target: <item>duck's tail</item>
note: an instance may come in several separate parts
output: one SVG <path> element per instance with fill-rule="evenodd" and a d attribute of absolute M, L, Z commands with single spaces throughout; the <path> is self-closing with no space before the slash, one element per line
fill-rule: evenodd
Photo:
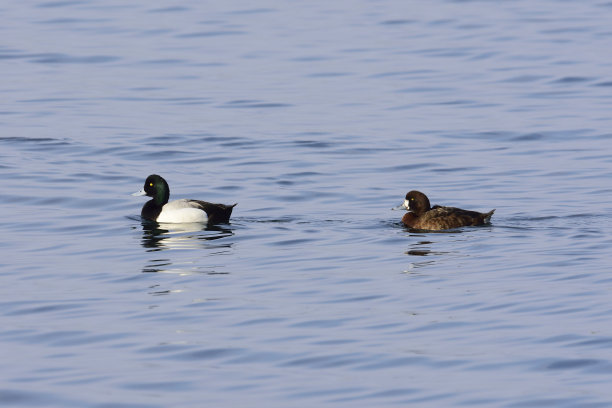
<path fill-rule="evenodd" d="M 483 222 L 487 223 L 491 221 L 490 220 L 495 211 L 495 209 L 492 210 L 484 214 L 483 221 Z"/>
<path fill-rule="evenodd" d="M 229 219 L 232 213 L 233 209 L 238 203 L 235 203 L 231 205 L 224 205 L 225 209 L 224 220 L 225 223 L 229 222 Z"/>
<path fill-rule="evenodd" d="M 208 219 L 208 224 L 211 225 L 221 223 L 228 223 L 233 209 L 238 203 L 231 204 L 233 205 L 218 204 L 201 201 L 197 201 L 201 208 L 207 213 Z"/>

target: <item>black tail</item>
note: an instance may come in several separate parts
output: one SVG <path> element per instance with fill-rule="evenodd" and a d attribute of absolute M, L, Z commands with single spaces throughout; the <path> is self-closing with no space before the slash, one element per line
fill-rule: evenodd
<path fill-rule="evenodd" d="M 217 204 L 205 202 L 199 202 L 202 207 L 207 214 L 208 218 L 208 223 L 209 225 L 221 223 L 228 223 L 234 207 L 238 204 L 236 203 L 231 205 Z"/>

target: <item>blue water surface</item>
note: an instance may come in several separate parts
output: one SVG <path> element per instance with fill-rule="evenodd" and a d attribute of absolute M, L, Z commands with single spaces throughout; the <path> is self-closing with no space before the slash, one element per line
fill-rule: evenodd
<path fill-rule="evenodd" d="M 612 405 L 612 279 L 611 270 L 612 116 L 612 4 L 605 1 L 411 1 L 205 2 L 155 3 L 133 0 L 4 2 L 0 30 L 0 229 L 0 405 L 8 407 L 490 407 L 607 407 Z M 131 196 L 152 172 L 166 177 L 173 197 L 237 204 L 230 224 L 207 228 L 200 225 L 143 224 L 139 216 L 144 200 Z M 400 226 L 401 212 L 392 210 L 412 188 L 427 193 L 433 203 L 495 213 L 491 225 L 434 233 L 411 231 Z"/>

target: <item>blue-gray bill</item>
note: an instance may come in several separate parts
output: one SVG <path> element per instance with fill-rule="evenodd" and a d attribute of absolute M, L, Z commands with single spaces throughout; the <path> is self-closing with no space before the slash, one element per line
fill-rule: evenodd
<path fill-rule="evenodd" d="M 409 204 L 407 200 L 406 200 L 400 205 L 392 208 L 392 210 L 408 210 L 409 208 Z"/>

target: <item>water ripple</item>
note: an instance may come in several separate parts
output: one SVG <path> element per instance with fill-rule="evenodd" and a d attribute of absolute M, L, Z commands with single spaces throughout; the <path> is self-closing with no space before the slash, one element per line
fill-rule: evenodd
<path fill-rule="evenodd" d="M 575 2 L 568 8 L 553 2 L 446 1 L 409 10 L 401 1 L 367 3 L 292 3 L 291 7 L 256 7 L 231 3 L 172 5 L 70 1 L 16 2 L 3 10 L 2 78 L 1 195 L 3 209 L 0 270 L 4 291 L 0 307 L 3 386 L 0 404 L 8 406 L 140 407 L 261 406 L 610 406 L 610 284 L 611 170 L 609 95 L 609 3 Z M 240 202 L 229 224 L 214 226 L 143 223 L 138 214 L 143 203 L 129 196 L 153 172 L 169 180 L 173 197 L 200 197 L 217 202 Z M 490 226 L 437 232 L 411 231 L 398 222 L 402 214 L 390 210 L 411 188 L 425 191 L 435 203 L 477 210 L 498 208 Z"/>

